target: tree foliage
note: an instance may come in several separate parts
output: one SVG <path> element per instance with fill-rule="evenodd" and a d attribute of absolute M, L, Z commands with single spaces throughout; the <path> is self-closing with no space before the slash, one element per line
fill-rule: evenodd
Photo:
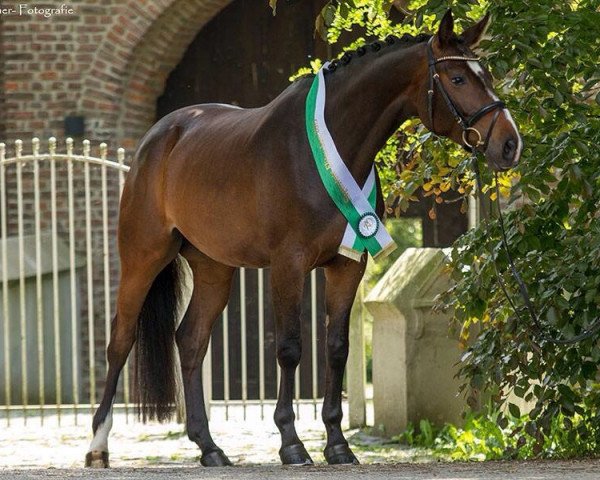
<path fill-rule="evenodd" d="M 486 39 L 479 45 L 486 65 L 494 76 L 496 87 L 512 112 L 524 138 L 525 147 L 519 167 L 509 174 L 500 177 L 500 190 L 507 204 L 506 223 L 509 247 L 545 329 L 542 334 L 530 320 L 508 268 L 507 256 L 501 245 L 499 226 L 493 219 L 464 235 L 454 247 L 451 267 L 457 283 L 443 300 L 452 309 L 465 349 L 461 371 L 471 392 L 488 392 L 501 405 L 510 393 L 536 403 L 525 425 L 518 433 L 533 442 L 532 453 L 537 454 L 544 450 L 553 420 L 559 413 L 568 436 L 600 440 L 600 396 L 598 368 L 600 345 L 597 336 L 574 345 L 558 345 L 548 340 L 548 336 L 562 338 L 578 334 L 600 317 L 600 68 L 597 61 L 600 48 L 600 5 L 598 0 L 547 0 L 534 2 L 519 0 L 416 0 L 401 2 L 382 0 L 340 0 L 327 3 L 315 24 L 332 44 L 338 41 L 342 31 L 358 27 L 368 36 L 383 37 L 389 34 L 432 32 L 448 6 L 452 8 L 456 22 L 464 27 L 488 11 L 494 17 Z M 448 195 L 469 194 L 475 186 L 468 159 L 460 149 L 445 140 L 435 138 L 413 119 L 402 126 L 378 158 L 388 195 L 399 197 L 399 210 L 405 209 L 419 187 L 432 199 L 432 209 Z M 504 280 L 517 309 L 516 315 L 499 287 L 494 268 Z M 393 3 L 405 19 L 392 23 L 388 14 Z M 493 178 L 483 166 L 485 188 L 492 192 Z M 509 405 L 512 415 L 521 415 L 515 405 Z M 366 40 L 360 37 L 349 49 Z"/>
<path fill-rule="evenodd" d="M 452 265 L 458 283 L 445 299 L 453 308 L 466 342 L 472 324 L 480 323 L 480 333 L 463 358 L 462 373 L 475 391 L 485 389 L 502 403 L 510 393 L 535 403 L 529 422 L 519 434 L 534 438 L 533 454 L 545 451 L 544 438 L 550 434 L 553 418 L 562 413 L 565 427 L 574 441 L 580 437 L 590 437 L 590 444 L 597 445 L 600 440 L 599 393 L 597 387 L 600 344 L 597 337 L 572 345 L 556 345 L 548 337 L 569 338 L 588 328 L 600 315 L 600 158 L 597 147 L 600 143 L 600 98 L 598 92 L 600 81 L 597 52 L 600 47 L 598 3 L 589 1 L 573 2 L 517 2 L 504 0 L 489 6 L 496 20 L 491 30 L 492 37 L 481 46 L 487 53 L 490 67 L 519 125 L 526 145 L 515 183 L 510 190 L 507 232 L 511 252 L 526 284 L 544 329 L 540 332 L 529 318 L 509 270 L 506 253 L 501 246 L 498 222 L 485 223 L 460 239 L 454 250 Z M 503 294 L 496 278 L 495 267 L 499 270 L 517 307 L 516 315 Z M 520 413 L 514 405 L 508 404 L 515 415 Z"/>

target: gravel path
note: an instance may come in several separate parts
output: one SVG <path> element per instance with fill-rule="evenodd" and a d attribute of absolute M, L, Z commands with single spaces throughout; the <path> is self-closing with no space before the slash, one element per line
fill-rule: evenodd
<path fill-rule="evenodd" d="M 358 431 L 347 431 L 347 436 L 362 465 L 334 467 L 325 465 L 322 453 L 325 442 L 324 430 L 320 421 L 314 420 L 312 405 L 301 406 L 298 432 L 317 465 L 307 467 L 281 467 L 278 460 L 279 435 L 272 421 L 272 409 L 265 408 L 263 420 L 259 407 L 248 407 L 245 421 L 241 408 L 232 409 L 226 421 L 224 408 L 212 409 L 211 427 L 214 437 L 236 466 L 228 468 L 208 469 L 199 466 L 199 450 L 184 434 L 182 425 L 175 423 L 141 425 L 130 418 L 128 424 L 122 412 L 115 414 L 113 432 L 110 438 L 111 470 L 92 470 L 81 468 L 90 439 L 90 417 L 88 413 L 79 415 L 78 425 L 73 424 L 73 416 L 64 416 L 60 428 L 55 416 L 47 415 L 42 426 L 38 418 L 30 418 L 25 426 L 22 418 L 13 418 L 10 427 L 5 427 L 4 420 L 0 421 L 0 479 L 97 479 L 101 480 L 132 479 L 146 480 L 189 479 L 296 479 L 329 478 L 442 480 L 446 479 L 489 480 L 503 479 L 562 480 L 570 479 L 600 480 L 600 460 L 565 462 L 536 461 L 530 462 L 441 463 L 425 456 L 422 451 L 395 444 L 389 444 Z"/>
<path fill-rule="evenodd" d="M 9 428 L 2 428 L 4 421 L 0 419 L 0 468 L 77 468 L 81 466 L 91 438 L 91 417 L 89 412 L 79 414 L 77 425 L 73 423 L 73 415 L 64 415 L 60 427 L 55 416 L 46 416 L 42 427 L 39 417 L 30 418 L 25 426 L 22 418 L 13 418 Z M 198 466 L 200 453 L 198 447 L 188 439 L 181 424 L 173 423 L 160 424 L 154 423 L 144 425 L 133 420 L 131 414 L 127 423 L 124 413 L 115 413 L 112 432 L 109 438 L 110 460 L 112 467 L 145 467 Z M 279 464 L 278 452 L 280 445 L 279 433 L 272 419 L 274 407 L 267 405 L 262 413 L 259 406 L 248 406 L 245 419 L 241 407 L 236 406 L 229 409 L 229 419 L 225 418 L 225 408 L 213 407 L 211 411 L 211 431 L 216 442 L 236 465 Z M 346 432 L 361 463 L 400 462 L 419 460 L 423 455 L 420 451 L 395 444 L 384 444 L 377 437 L 369 437 L 355 430 Z M 316 463 L 324 463 L 322 452 L 325 445 L 325 431 L 322 422 L 314 419 L 314 406 L 301 404 L 299 419 L 296 423 L 298 433 Z"/>

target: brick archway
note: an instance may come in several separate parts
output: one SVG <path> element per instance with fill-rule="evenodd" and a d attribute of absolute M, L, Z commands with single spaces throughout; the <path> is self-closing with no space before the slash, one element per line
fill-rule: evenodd
<path fill-rule="evenodd" d="M 83 84 L 82 94 L 79 101 L 79 109 L 87 115 L 88 127 L 96 138 L 115 141 L 131 150 L 155 118 L 156 99 L 162 93 L 167 76 L 180 60 L 189 44 L 201 28 L 232 0 L 155 0 L 151 1 L 129 0 L 126 4 L 115 8 L 113 23 L 104 37 L 102 45 L 98 48 Z"/>

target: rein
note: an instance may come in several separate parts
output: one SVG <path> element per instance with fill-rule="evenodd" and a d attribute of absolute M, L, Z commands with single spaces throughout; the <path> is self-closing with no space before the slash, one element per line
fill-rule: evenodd
<path fill-rule="evenodd" d="M 535 326 L 540 336 L 549 343 L 553 343 L 559 345 L 572 345 L 588 339 L 596 335 L 600 330 L 600 319 L 596 320 L 591 326 L 583 331 L 579 334 L 567 339 L 561 339 L 553 337 L 544 331 L 544 327 L 541 322 L 536 312 L 528 292 L 527 286 L 522 279 L 515 265 L 509 249 L 504 220 L 499 201 L 500 197 L 498 182 L 498 173 L 494 172 L 495 180 L 496 202 L 498 214 L 498 222 L 500 226 L 502 245 L 506 253 L 511 273 L 517 284 L 522 298 L 530 318 Z M 510 295 L 497 267 L 495 260 L 493 263 L 495 275 L 505 297 L 510 305 L 518 320 L 522 323 L 522 319 L 514 302 Z M 478 196 L 482 196 L 482 183 L 479 168 L 477 162 L 477 152 L 475 149 L 472 154 L 472 167 L 475 173 L 478 190 Z"/>
<path fill-rule="evenodd" d="M 462 137 L 465 148 L 471 152 L 471 160 L 477 183 L 478 195 L 482 195 L 482 183 L 477 160 L 477 155 L 486 151 L 492 132 L 501 111 L 506 108 L 504 102 L 498 100 L 484 106 L 467 118 L 464 117 L 445 89 L 436 70 L 435 66 L 439 63 L 447 61 L 479 61 L 479 57 L 447 56 L 435 59 L 432 48 L 433 36 L 427 44 L 428 54 L 429 76 L 428 101 L 428 114 L 432 132 L 434 132 L 434 123 L 433 100 L 436 87 L 456 121 L 463 130 Z M 552 337 L 546 332 L 535 310 L 527 289 L 515 265 L 509 249 L 503 216 L 499 201 L 500 195 L 498 184 L 498 174 L 494 171 L 495 179 L 496 199 L 502 244 L 506 253 L 511 273 L 518 286 L 520 294 L 530 317 L 540 336 L 548 342 L 560 345 L 568 345 L 577 343 L 595 336 L 600 330 L 600 319 L 596 320 L 590 327 L 579 334 L 567 339 L 560 339 Z M 503 293 L 519 321 L 522 321 L 516 305 L 511 297 L 494 260 L 493 264 L 496 277 Z M 474 126 L 482 117 L 495 110 L 494 116 L 483 141 L 482 135 Z M 469 136 L 473 132 L 477 138 L 474 143 L 469 143 Z"/>

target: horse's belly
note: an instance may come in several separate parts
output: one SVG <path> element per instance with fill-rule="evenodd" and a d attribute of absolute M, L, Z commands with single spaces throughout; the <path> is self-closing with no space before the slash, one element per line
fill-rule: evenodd
<path fill-rule="evenodd" d="M 269 217 L 238 209 L 228 212 L 213 206 L 206 209 L 187 209 L 173 224 L 192 246 L 214 260 L 224 264 L 236 267 L 262 268 L 270 266 L 273 258 L 288 255 L 300 255 L 305 258 L 308 269 L 322 265 L 331 259 L 337 252 L 346 224 L 342 217 L 338 215 L 328 221 L 326 228 L 315 227 L 314 220 L 305 226 L 295 223 L 287 210 L 274 208 Z M 192 216 L 188 212 L 196 212 Z M 279 221 L 272 220 L 279 217 Z"/>
<path fill-rule="evenodd" d="M 214 211 L 206 215 L 197 215 L 193 220 L 175 222 L 175 226 L 190 244 L 200 251 L 214 260 L 229 266 L 259 268 L 269 266 L 270 260 L 269 250 L 255 230 L 251 228 L 244 222 L 223 216 L 215 215 Z"/>

